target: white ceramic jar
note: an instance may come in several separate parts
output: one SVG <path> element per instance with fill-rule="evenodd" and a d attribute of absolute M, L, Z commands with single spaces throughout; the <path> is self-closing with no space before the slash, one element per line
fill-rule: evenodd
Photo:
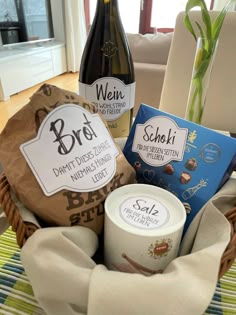
<path fill-rule="evenodd" d="M 127 272 L 142 273 L 146 275 L 162 272 L 169 263 L 177 256 L 182 234 L 183 228 L 186 218 L 186 212 L 184 206 L 178 198 L 166 190 L 155 186 L 143 184 L 131 184 L 119 188 L 110 193 L 105 202 L 104 244 L 105 263 L 108 269 Z"/>

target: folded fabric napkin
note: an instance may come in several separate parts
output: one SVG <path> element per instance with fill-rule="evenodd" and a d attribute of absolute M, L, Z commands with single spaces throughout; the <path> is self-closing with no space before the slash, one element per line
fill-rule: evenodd
<path fill-rule="evenodd" d="M 0 303 L 0 314 L 30 315 L 46 315 L 46 313 L 40 308 L 36 299 L 34 296 L 31 285 L 20 260 L 20 250 L 16 242 L 16 235 L 9 227 L 0 237 L 0 288 L 1 292 Z M 206 311 L 201 315 L 227 315 L 235 313 L 236 305 L 236 260 L 231 268 L 224 275 L 217 284 L 213 297 Z"/>
<path fill-rule="evenodd" d="M 94 232 L 84 227 L 63 227 L 39 229 L 28 240 L 22 249 L 21 258 L 27 274 L 30 279 L 35 295 L 41 306 L 48 315 L 111 315 L 148 315 L 152 314 L 173 315 L 195 315 L 203 314 L 210 302 L 215 290 L 221 258 L 230 238 L 230 226 L 224 214 L 234 206 L 236 195 L 236 177 L 232 176 L 217 194 L 203 207 L 191 225 L 182 242 L 179 256 L 168 265 L 163 274 L 158 274 L 148 277 L 138 274 L 131 274 L 108 270 L 104 265 L 97 264 L 92 258 L 98 247 L 98 239 Z"/>

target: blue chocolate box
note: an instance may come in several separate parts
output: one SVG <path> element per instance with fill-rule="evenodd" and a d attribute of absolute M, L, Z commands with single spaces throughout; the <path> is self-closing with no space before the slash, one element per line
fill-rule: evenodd
<path fill-rule="evenodd" d="M 227 180 L 234 169 L 236 160 L 236 139 L 183 119 L 162 111 L 156 109 L 147 105 L 142 104 L 140 107 L 123 151 L 129 163 L 135 168 L 137 180 L 140 183 L 152 184 L 164 188 L 176 195 L 185 205 L 187 213 L 187 219 L 184 229 L 184 233 L 189 225 L 197 213 L 202 207 L 220 188 Z"/>

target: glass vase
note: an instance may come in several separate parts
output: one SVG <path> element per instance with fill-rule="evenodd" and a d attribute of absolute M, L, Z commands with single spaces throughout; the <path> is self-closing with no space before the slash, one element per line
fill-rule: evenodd
<path fill-rule="evenodd" d="M 185 115 L 185 119 L 192 121 L 201 125 L 207 94 L 209 84 L 216 53 L 218 45 L 218 40 L 214 41 L 199 37 L 196 44 L 196 49 L 191 80 L 190 87 Z"/>

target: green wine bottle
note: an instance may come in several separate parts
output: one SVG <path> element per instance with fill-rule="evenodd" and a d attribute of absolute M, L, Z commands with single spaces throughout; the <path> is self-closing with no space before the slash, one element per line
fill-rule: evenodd
<path fill-rule="evenodd" d="M 106 120 L 113 137 L 124 137 L 128 136 L 132 122 L 133 110 L 135 95 L 135 79 L 133 62 L 125 32 L 124 31 L 119 12 L 118 4 L 118 0 L 97 0 L 97 4 L 95 16 L 88 37 L 84 50 L 82 58 L 79 76 L 79 94 L 83 96 L 90 101 L 97 105 L 98 109 Z"/>

